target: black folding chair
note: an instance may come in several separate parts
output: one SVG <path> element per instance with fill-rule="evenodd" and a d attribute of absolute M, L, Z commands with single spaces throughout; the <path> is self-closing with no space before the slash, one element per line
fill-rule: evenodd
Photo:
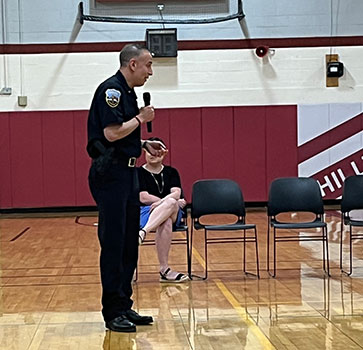
<path fill-rule="evenodd" d="M 359 210 L 363 209 L 363 175 L 354 175 L 346 178 L 344 182 L 343 189 L 342 199 L 341 204 L 341 228 L 340 251 L 340 270 L 348 275 L 352 275 L 352 239 L 363 239 L 363 233 L 353 233 L 353 227 L 363 227 L 363 220 L 358 220 L 350 218 L 350 212 L 353 210 Z M 343 241 L 344 225 L 349 225 L 349 243 L 350 265 L 349 272 L 346 272 L 343 268 Z"/>
<path fill-rule="evenodd" d="M 192 219 L 191 238 L 191 246 L 192 248 L 193 234 L 194 230 L 204 229 L 205 263 L 205 273 L 202 279 L 206 280 L 208 273 L 208 244 L 223 243 L 230 243 L 243 242 L 243 270 L 246 274 L 246 242 L 255 242 L 256 258 L 256 268 L 258 278 L 259 276 L 259 262 L 258 253 L 257 230 L 255 224 L 245 224 L 245 218 L 246 214 L 244 201 L 242 192 L 238 184 L 232 180 L 224 179 L 213 179 L 211 180 L 200 180 L 194 183 L 192 190 L 192 202 L 191 215 Z M 214 214 L 233 214 L 236 218 L 236 222 L 231 224 L 211 225 L 201 223 L 201 217 Z M 208 237 L 208 231 L 243 231 L 241 236 L 226 237 L 225 232 L 219 237 Z M 253 230 L 253 235 L 249 235 L 249 230 Z"/>
<path fill-rule="evenodd" d="M 173 225 L 173 237 L 171 243 L 172 245 L 176 245 L 185 244 L 186 246 L 187 262 L 187 266 L 188 276 L 191 277 L 191 264 L 189 236 L 188 219 L 188 213 L 186 208 L 184 208 L 184 213 L 180 225 L 177 226 Z M 146 246 L 155 245 L 155 237 L 153 237 L 153 234 L 148 234 L 143 242 L 141 246 Z M 134 282 L 138 280 L 138 267 L 136 267 Z M 182 237 L 180 237 L 180 233 L 183 233 Z"/>
<path fill-rule="evenodd" d="M 276 243 L 280 242 L 303 241 L 322 241 L 323 245 L 323 269 L 329 276 L 329 258 L 328 245 L 327 226 L 324 220 L 324 209 L 322 197 L 319 185 L 314 178 L 294 177 L 288 178 L 279 178 L 273 181 L 270 186 L 268 204 L 268 220 L 267 243 L 267 269 L 270 275 L 270 228 L 272 228 L 273 234 L 273 272 L 272 277 L 276 277 Z M 308 222 L 281 222 L 275 217 L 279 214 L 289 212 L 309 212 L 315 214 L 315 220 Z M 300 236 L 300 234 L 287 234 L 278 235 L 276 230 L 312 229 L 315 228 L 321 228 L 321 234 L 315 234 L 307 236 Z"/>

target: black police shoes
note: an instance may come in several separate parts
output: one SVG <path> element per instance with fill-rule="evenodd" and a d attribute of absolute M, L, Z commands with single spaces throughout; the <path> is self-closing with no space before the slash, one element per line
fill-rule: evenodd
<path fill-rule="evenodd" d="M 128 320 L 136 325 L 147 325 L 153 322 L 153 318 L 150 316 L 142 316 L 133 310 L 129 309 L 131 310 L 127 310 L 126 313 L 125 313 Z"/>
<path fill-rule="evenodd" d="M 110 321 L 106 322 L 106 328 L 116 332 L 128 332 L 126 333 L 132 332 L 136 332 L 136 327 L 134 323 L 130 322 L 130 320 L 125 316 L 127 315 L 122 315 Z"/>

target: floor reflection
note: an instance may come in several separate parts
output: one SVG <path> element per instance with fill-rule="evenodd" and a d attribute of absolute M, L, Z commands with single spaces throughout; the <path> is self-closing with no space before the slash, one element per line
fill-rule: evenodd
<path fill-rule="evenodd" d="M 98 265 L 99 249 L 93 217 L 83 218 L 84 225 L 75 224 L 74 217 L 32 219 L 22 223 L 8 219 L 2 220 L 2 240 L 0 248 L 0 350 L 75 349 L 120 350 L 149 350 L 284 349 L 361 349 L 363 341 L 363 253 L 359 248 L 362 240 L 355 241 L 353 276 L 340 275 L 339 264 L 339 239 L 337 222 L 339 217 L 330 217 L 330 252 L 332 277 L 328 278 L 321 269 L 321 245 L 308 242 L 279 247 L 277 278 L 270 278 L 264 269 L 266 265 L 266 222 L 265 213 L 255 212 L 251 218 L 259 224 L 260 242 L 261 279 L 244 275 L 241 270 L 241 255 L 239 249 L 235 255 L 231 246 L 211 247 L 209 266 L 211 270 L 207 281 L 193 281 L 181 284 L 161 284 L 158 280 L 158 265 L 154 247 L 142 248 L 140 252 L 140 278 L 134 285 L 134 308 L 141 313 L 153 315 L 155 321 L 153 325 L 137 327 L 137 333 L 125 334 L 106 331 L 100 310 L 101 291 Z M 185 272 L 185 249 L 172 248 L 169 263 Z M 24 226 L 31 228 L 16 241 L 10 241 L 14 231 L 20 232 Z M 202 239 L 197 235 L 194 248 L 203 256 Z M 193 273 L 200 274 L 202 270 L 200 262 L 194 260 Z M 254 255 L 247 251 L 247 263 L 254 265 Z"/>

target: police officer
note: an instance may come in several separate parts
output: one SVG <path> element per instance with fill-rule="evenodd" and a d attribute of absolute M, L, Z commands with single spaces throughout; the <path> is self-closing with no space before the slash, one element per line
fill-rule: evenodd
<path fill-rule="evenodd" d="M 141 155 L 141 147 L 145 147 L 151 154 L 160 155 L 164 153 L 163 145 L 159 142 L 142 141 L 140 135 L 140 125 L 154 119 L 154 108 L 150 105 L 139 110 L 134 87 L 142 86 L 152 74 L 152 56 L 147 49 L 137 44 L 128 44 L 120 51 L 120 68 L 117 73 L 99 85 L 95 93 L 89 113 L 88 120 L 88 138 L 87 151 L 93 160 L 89 175 L 89 183 L 92 195 L 97 204 L 99 215 L 98 235 L 101 248 L 100 261 L 102 288 L 102 312 L 107 328 L 114 331 L 123 332 L 136 332 L 136 325 L 152 324 L 153 320 L 151 316 L 142 316 L 131 309 L 133 302 L 131 298 L 132 292 L 132 280 L 138 257 L 138 240 L 140 207 L 137 174 L 135 166 L 137 157 Z"/>

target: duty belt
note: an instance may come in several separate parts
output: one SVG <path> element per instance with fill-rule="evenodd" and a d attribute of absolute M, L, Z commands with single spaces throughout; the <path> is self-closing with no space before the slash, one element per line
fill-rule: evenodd
<path fill-rule="evenodd" d="M 134 167 L 136 166 L 136 162 L 137 158 L 135 157 L 132 157 L 128 158 L 115 158 L 112 160 L 112 164 L 124 164 L 128 166 L 129 167 Z"/>

